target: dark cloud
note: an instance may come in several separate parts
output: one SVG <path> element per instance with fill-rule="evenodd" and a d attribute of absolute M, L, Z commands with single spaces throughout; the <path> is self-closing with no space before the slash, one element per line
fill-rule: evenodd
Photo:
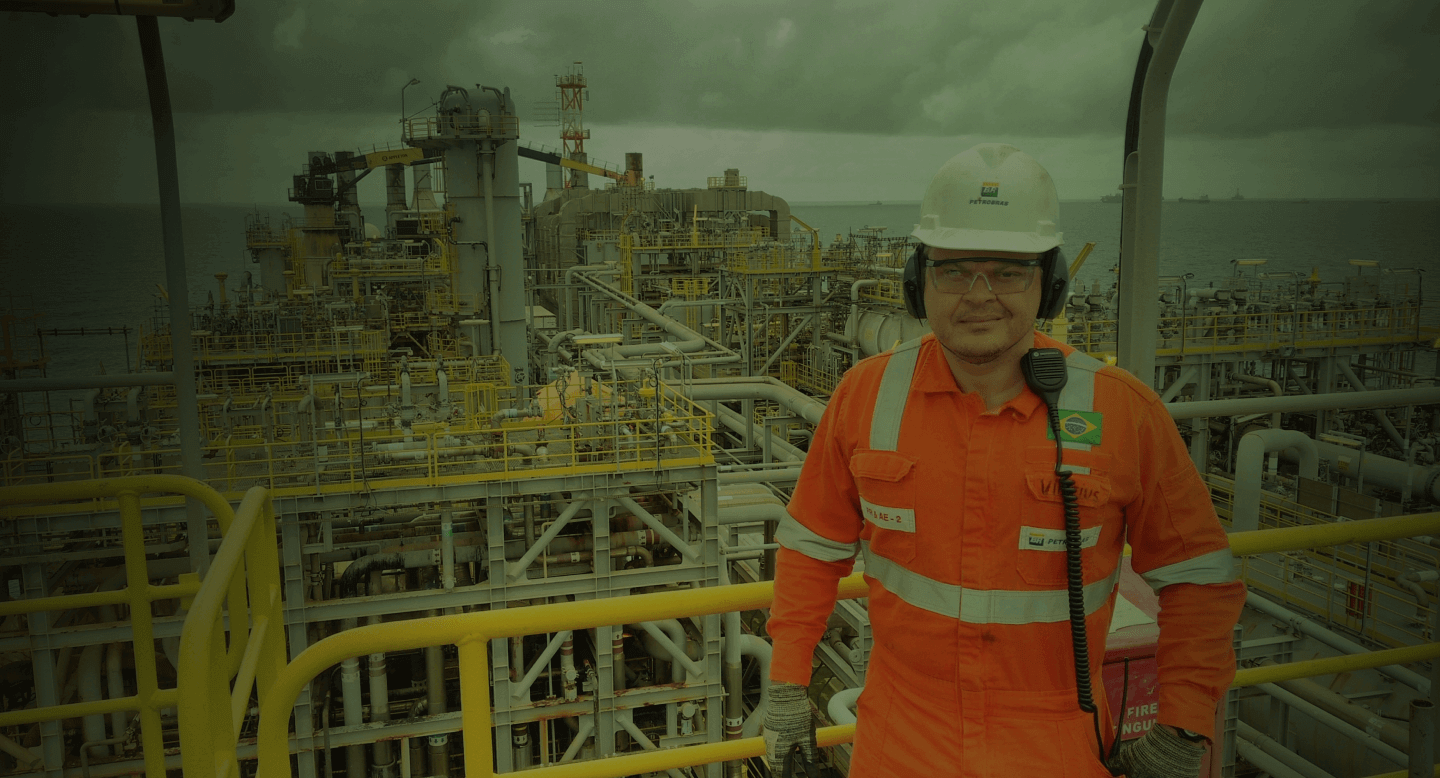
<path fill-rule="evenodd" d="M 1169 121 L 1172 132 L 1241 137 L 1296 130 L 1349 128 L 1380 125 L 1437 126 L 1440 116 L 1440 5 L 1432 2 L 1384 2 L 1308 4 L 1228 2 L 1204 5 L 1177 71 Z"/>
<path fill-rule="evenodd" d="M 475 82 L 511 86 L 527 118 L 540 117 L 555 97 L 554 74 L 580 59 L 593 87 L 586 115 L 594 122 L 884 134 L 1011 133 L 1070 136 L 1117 132 L 1122 124 L 1136 55 L 1153 3 L 1148 0 L 1013 0 L 1003 3 L 802 1 L 701 3 L 405 2 L 237 0 L 237 13 L 225 23 L 161 20 L 175 106 L 182 113 L 276 112 L 398 113 L 401 87 L 412 75 L 425 83 L 406 92 L 415 108 L 450 83 L 472 88 Z M 1430 2 L 1288 4 L 1209 0 L 1201 12 L 1175 77 L 1170 106 L 1171 133 L 1242 137 L 1295 129 L 1437 124 L 1440 6 Z M 84 19 L 16 13 L 0 24 L 0 49 L 6 52 L 0 99 L 14 115 L 59 117 L 71 112 L 144 109 L 145 100 L 133 19 L 94 16 Z"/>

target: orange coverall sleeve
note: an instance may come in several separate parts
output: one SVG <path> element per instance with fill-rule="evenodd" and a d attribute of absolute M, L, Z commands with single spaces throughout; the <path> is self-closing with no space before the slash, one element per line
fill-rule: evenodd
<path fill-rule="evenodd" d="M 820 560 L 783 546 L 778 550 L 774 600 L 766 628 L 773 640 L 771 681 L 809 684 L 814 650 L 825 630 L 836 601 L 838 581 L 853 571 L 853 560 L 834 562 Z M 827 539 L 843 543 L 857 543 L 863 521 L 859 508 L 858 492 L 849 469 L 850 454 L 855 446 L 845 433 L 847 402 L 852 382 L 842 379 L 817 428 L 794 494 L 787 508 L 791 517 L 807 529 Z"/>
<path fill-rule="evenodd" d="M 1132 568 L 1143 576 L 1209 553 L 1228 552 L 1229 544 L 1213 508 L 1209 491 L 1191 460 L 1174 423 L 1158 398 L 1136 397 L 1141 495 L 1126 508 L 1127 539 L 1132 549 Z M 1160 611 L 1157 656 L 1159 683 L 1157 722 L 1201 733 L 1214 740 L 1215 709 L 1236 674 L 1232 630 L 1243 607 L 1246 591 L 1242 581 L 1206 583 L 1170 583 L 1159 590 Z"/>

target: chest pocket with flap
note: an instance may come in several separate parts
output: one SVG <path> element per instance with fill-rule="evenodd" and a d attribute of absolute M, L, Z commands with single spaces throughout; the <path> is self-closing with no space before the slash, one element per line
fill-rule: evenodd
<path fill-rule="evenodd" d="M 1059 480 L 1054 471 L 1054 448 L 1048 448 L 1048 463 L 1041 465 L 1027 452 L 1025 476 L 1026 490 L 1021 516 L 1022 522 L 1016 560 L 1017 572 L 1027 583 L 1051 586 L 1065 585 L 1066 579 L 1066 557 L 1064 541 L 1064 512 Z M 1112 486 L 1108 471 L 1108 456 L 1093 455 L 1084 459 L 1091 465 L 1091 473 L 1072 473 L 1080 516 L 1082 558 L 1088 560 L 1091 556 L 1106 522 L 1118 513 L 1118 508 L 1111 503 Z M 1074 454 L 1067 451 L 1067 458 Z"/>
<path fill-rule="evenodd" d="M 863 518 L 870 529 L 870 545 L 874 552 L 894 561 L 905 563 L 913 560 L 916 553 L 917 522 L 915 512 L 917 488 L 913 459 L 892 451 L 859 450 L 850 459 L 850 469 L 858 488 Z"/>

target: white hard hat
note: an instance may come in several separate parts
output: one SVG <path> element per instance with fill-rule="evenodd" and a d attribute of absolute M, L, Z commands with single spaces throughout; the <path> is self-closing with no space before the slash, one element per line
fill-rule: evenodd
<path fill-rule="evenodd" d="M 1058 197 L 1053 179 L 1037 161 L 1017 148 L 1008 144 L 988 143 L 971 147 L 948 160 L 933 177 L 925 193 L 921 208 L 921 218 L 911 235 L 923 244 L 937 248 L 1042 253 L 1061 245 L 1063 234 L 1057 231 Z"/>

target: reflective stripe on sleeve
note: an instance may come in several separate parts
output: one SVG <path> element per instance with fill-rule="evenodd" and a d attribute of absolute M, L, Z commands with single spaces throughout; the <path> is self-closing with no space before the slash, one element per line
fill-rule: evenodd
<path fill-rule="evenodd" d="M 896 451 L 903 417 L 918 358 L 921 339 L 917 338 L 897 346 L 892 354 L 883 373 L 872 413 L 872 423 L 870 435 L 870 449 L 878 451 Z"/>
<path fill-rule="evenodd" d="M 1226 549 L 1203 554 L 1191 559 L 1158 568 L 1142 574 L 1143 578 L 1157 593 L 1166 586 L 1179 583 L 1186 583 L 1200 585 L 1227 583 L 1238 580 L 1233 556 L 1230 550 Z"/>
<path fill-rule="evenodd" d="M 780 522 L 775 535 L 776 542 L 785 547 L 820 561 L 831 562 L 847 561 L 854 558 L 858 552 L 859 543 L 844 543 L 828 539 L 814 532 L 787 514 Z"/>
<path fill-rule="evenodd" d="M 913 606 L 968 623 L 1016 625 L 1063 622 L 1069 619 L 1068 592 L 1064 589 L 1038 591 L 976 590 L 936 581 L 914 572 L 891 560 L 871 552 L 868 543 L 862 541 L 866 575 L 876 579 L 889 591 Z M 1083 590 L 1086 616 L 1091 615 L 1107 603 L 1118 581 L 1119 569 L 1118 565 L 1108 577 L 1085 586 Z"/>

